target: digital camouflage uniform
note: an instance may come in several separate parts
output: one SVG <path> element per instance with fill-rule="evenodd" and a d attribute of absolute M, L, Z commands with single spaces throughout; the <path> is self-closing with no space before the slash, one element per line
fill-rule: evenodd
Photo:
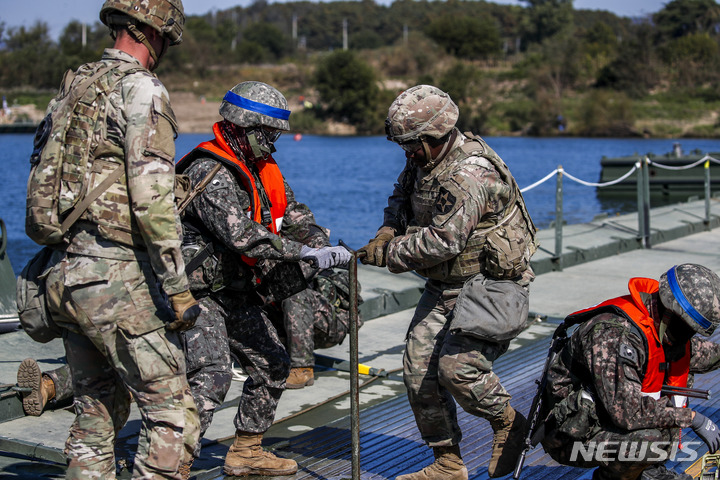
<path fill-rule="evenodd" d="M 691 408 L 675 408 L 668 396 L 663 396 L 658 400 L 642 395 L 641 390 L 647 359 L 647 347 L 630 320 L 613 313 L 601 313 L 577 327 L 562 352 L 550 367 L 546 397 L 546 414 L 552 410 L 559 419 L 548 423 L 546 436 L 542 443 L 546 452 L 559 463 L 589 468 L 600 467 L 597 474 L 600 479 L 635 480 L 648 465 L 660 462 L 658 455 L 647 449 L 650 458 L 638 456 L 637 442 L 673 442 L 679 439 L 680 429 L 691 426 Z M 574 463 L 569 460 L 574 440 L 584 443 L 609 441 L 634 443 L 636 452 L 618 452 L 628 458 L 638 458 L 638 462 L 584 460 L 580 455 Z M 694 336 L 691 340 L 690 374 L 704 373 L 720 368 L 720 345 Z M 652 318 L 658 319 L 658 294 L 645 295 L 644 302 Z M 673 353 L 666 349 L 666 355 L 671 359 Z M 679 353 L 684 353 L 684 344 Z M 614 456 L 610 452 L 605 458 Z"/>
<path fill-rule="evenodd" d="M 310 287 L 284 300 L 277 315 L 283 318 L 284 342 L 290 356 L 291 368 L 306 367 L 314 367 L 314 350 L 320 348 L 329 348 L 343 342 L 349 330 L 349 275 L 347 270 L 338 270 L 328 269 L 318 272 L 314 272 L 307 276 L 311 276 Z M 358 319 L 359 328 L 363 322 Z M 310 268 L 302 265 L 303 270 Z"/>
<path fill-rule="evenodd" d="M 224 276 L 229 279 L 229 286 L 214 292 L 208 288 L 201 268 L 190 274 L 191 288 L 203 311 L 195 327 L 183 333 L 188 366 L 188 378 L 200 415 L 203 434 L 209 426 L 215 409 L 220 406 L 229 388 L 231 379 L 231 355 L 236 357 L 249 377 L 245 382 L 235 421 L 236 430 L 251 433 L 264 433 L 273 423 L 278 402 L 285 388 L 285 381 L 291 368 L 289 356 L 273 322 L 282 324 L 282 319 L 272 319 L 278 309 L 266 306 L 253 287 L 253 275 L 241 255 L 265 261 L 299 262 L 301 245 L 317 246 L 328 245 L 326 232 L 316 225 L 312 212 L 303 204 L 297 202 L 289 185 L 285 183 L 288 204 L 285 213 L 282 230 L 297 241 L 273 234 L 262 225 L 248 218 L 246 212 L 250 206 L 249 196 L 228 168 L 223 166 L 205 190 L 192 201 L 185 214 L 185 221 L 197 226 L 211 239 Z M 214 159 L 198 158 L 184 171 L 195 184 L 204 178 L 216 163 Z"/>
<path fill-rule="evenodd" d="M 385 211 L 384 227 L 391 227 L 397 233 L 387 248 L 387 266 L 390 271 L 396 273 L 415 270 L 429 279 L 416 309 L 407 334 L 404 361 L 404 376 L 410 402 L 423 439 L 432 447 L 457 445 L 461 438 L 453 398 L 468 412 L 492 421 L 502 415 L 511 398 L 492 369 L 493 362 L 508 349 L 509 340 L 493 342 L 451 330 L 450 324 L 456 299 L 465 281 L 478 274 L 489 276 L 484 265 L 482 245 L 484 237 L 477 234 L 478 225 L 489 216 L 498 214 L 510 203 L 514 188 L 502 180 L 485 156 L 498 156 L 482 141 L 483 156 L 466 155 L 460 147 L 471 140 L 460 133 L 447 154 L 430 172 L 422 170 L 409 161 L 400 176 Z M 529 267 L 515 280 L 526 288 L 534 276 Z M 517 297 L 508 301 L 527 302 L 527 297 Z"/>
<path fill-rule="evenodd" d="M 118 80 L 110 94 L 99 98 L 102 115 L 91 137 L 95 147 L 92 168 L 88 167 L 90 188 L 97 185 L 119 164 L 124 164 L 125 174 L 97 199 L 71 229 L 67 249 L 55 251 L 51 259 L 52 268 L 46 278 L 48 307 L 55 322 L 66 329 L 63 337 L 68 363 L 72 373 L 76 414 L 66 446 L 69 463 L 66 478 L 115 478 L 114 437 L 128 417 L 131 393 L 142 414 L 142 425 L 134 469 L 134 478 L 180 478 L 177 472 L 180 461 L 188 458 L 198 439 L 197 413 L 185 377 L 185 366 L 178 335 L 164 328 L 175 316 L 166 297 L 189 289 L 180 249 L 180 225 L 174 204 L 174 135 L 176 127 L 165 88 L 155 76 L 141 67 L 135 58 L 119 50 L 107 49 L 100 62 L 85 65 L 78 70 L 76 80 L 86 78 L 109 62 L 135 62 L 139 69 Z"/>

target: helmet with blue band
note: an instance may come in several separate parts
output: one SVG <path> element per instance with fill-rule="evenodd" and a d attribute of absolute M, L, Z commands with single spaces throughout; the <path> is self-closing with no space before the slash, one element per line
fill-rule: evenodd
<path fill-rule="evenodd" d="M 711 335 L 720 322 L 720 277 L 712 271 L 703 266 L 694 264 L 682 264 L 673 267 L 661 276 L 659 288 L 660 299 L 663 305 L 685 321 L 694 331 L 706 336 Z"/>
<path fill-rule="evenodd" d="M 289 131 L 289 120 L 290 112 L 287 101 L 283 95 L 274 87 L 258 81 L 247 81 L 237 85 L 227 92 L 222 102 L 219 112 L 224 119 L 243 128 L 267 127 L 283 131 Z"/>

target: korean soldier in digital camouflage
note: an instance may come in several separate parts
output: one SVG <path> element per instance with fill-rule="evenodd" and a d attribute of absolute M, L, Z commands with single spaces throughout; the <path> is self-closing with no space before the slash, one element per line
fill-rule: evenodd
<path fill-rule="evenodd" d="M 714 422 L 694 408 L 688 408 L 686 396 L 669 394 L 668 388 L 692 386 L 693 374 L 709 372 L 720 367 L 720 346 L 695 335 L 710 336 L 720 322 L 720 277 L 703 265 L 681 264 L 671 268 L 657 280 L 633 277 L 629 282 L 629 294 L 571 314 L 565 321 L 569 325 L 580 323 L 549 368 L 544 398 L 546 402 L 543 447 L 558 463 L 588 468 L 596 467 L 592 479 L 652 480 L 693 479 L 690 475 L 669 470 L 663 464 L 677 444 L 682 428 L 690 427 L 707 445 L 711 454 L 720 448 L 720 431 Z M 599 459 L 590 446 L 608 444 Z M 683 436 L 685 447 L 693 448 L 691 437 Z M 580 450 L 592 452 L 587 459 L 578 454 Z"/>
<path fill-rule="evenodd" d="M 131 396 L 136 402 L 143 418 L 132 478 L 155 479 L 180 479 L 179 464 L 189 460 L 198 440 L 199 426 L 197 413 L 185 375 L 185 364 L 177 331 L 192 326 L 200 310 L 189 291 L 180 245 L 180 222 L 174 205 L 174 138 L 176 126 L 166 89 L 152 72 L 170 45 L 180 43 L 184 18 L 181 0 L 106 0 L 100 12 L 100 20 L 109 27 L 116 44 L 105 51 L 101 60 L 78 68 L 71 89 L 106 66 L 114 65 L 98 82 L 114 86 L 83 113 L 95 108 L 101 112 L 95 124 L 90 123 L 92 148 L 88 159 L 88 172 L 94 172 L 90 180 L 96 185 L 121 165 L 125 173 L 94 201 L 68 232 L 67 243 L 53 252 L 46 281 L 48 308 L 53 320 L 63 329 L 63 340 L 72 376 L 76 416 L 66 443 L 67 479 L 115 479 L 114 437 L 128 418 Z"/>
<path fill-rule="evenodd" d="M 224 472 L 229 475 L 292 475 L 299 468 L 294 460 L 280 458 L 261 447 L 263 435 L 273 423 L 278 402 L 285 388 L 292 364 L 271 318 L 280 311 L 275 305 L 309 287 L 300 265 L 301 260 L 312 261 L 320 270 L 348 264 L 352 255 L 345 248 L 329 246 L 327 232 L 316 224 L 313 214 L 304 204 L 298 203 L 273 158 L 274 144 L 282 132 L 289 131 L 289 111 L 286 99 L 278 90 L 261 82 L 249 81 L 235 85 L 224 97 L 220 109 L 223 120 L 213 125 L 214 139 L 200 144 L 177 164 L 177 172 L 188 175 L 196 186 L 219 164 L 219 169 L 203 192 L 193 199 L 184 215 L 183 253 L 187 262 L 191 287 L 198 297 L 202 313 L 194 328 L 184 333 L 189 382 L 200 413 L 202 432 L 209 426 L 215 409 L 221 405 L 231 382 L 231 353 L 247 374 L 235 419 L 236 437 L 225 459 Z"/>
<path fill-rule="evenodd" d="M 534 239 L 535 228 L 525 208 L 522 196 L 509 170 L 496 153 L 479 137 L 461 133 L 455 126 L 460 111 L 447 94 L 433 86 L 419 85 L 404 91 L 390 106 L 386 123 L 387 138 L 404 148 L 407 161 L 385 209 L 384 221 L 375 238 L 357 252 L 363 263 L 387 268 L 394 273 L 414 270 L 428 279 L 407 333 L 404 360 L 404 377 L 410 403 L 423 440 L 434 450 L 435 462 L 418 472 L 398 476 L 397 480 L 467 480 L 468 472 L 462 460 L 459 445 L 462 435 L 456 416 L 455 401 L 466 411 L 489 421 L 494 433 L 489 475 L 496 478 L 511 472 L 522 446 L 525 418 L 510 406 L 510 396 L 492 370 L 493 362 L 507 350 L 510 341 L 527 323 L 528 287 L 534 276 L 528 262 L 536 247 Z M 471 313 L 474 302 L 505 305 L 505 310 L 484 317 Z M 455 306 L 461 293 L 466 298 L 464 314 L 458 316 Z"/>

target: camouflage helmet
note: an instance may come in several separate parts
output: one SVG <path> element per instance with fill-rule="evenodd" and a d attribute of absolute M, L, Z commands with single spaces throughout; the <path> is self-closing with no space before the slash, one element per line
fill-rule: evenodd
<path fill-rule="evenodd" d="M 695 264 L 682 264 L 673 267 L 661 276 L 659 283 L 659 296 L 663 305 L 685 321 L 693 330 L 705 336 L 711 335 L 720 322 L 720 278 L 714 272 L 703 266 Z"/>
<path fill-rule="evenodd" d="M 423 136 L 438 138 L 443 137 L 453 129 L 458 119 L 459 113 L 458 107 L 452 100 L 448 94 L 433 86 L 427 85 L 419 85 L 410 88 L 399 95 L 390 106 L 385 124 L 388 139 L 398 143 L 404 143 L 416 140 Z"/>
<path fill-rule="evenodd" d="M 137 22 L 148 25 L 170 40 L 171 45 L 181 44 L 183 28 L 185 21 L 184 8 L 181 0 L 105 0 L 100 12 L 100 19 L 107 27 L 120 26 L 127 26 L 129 16 Z"/>
<path fill-rule="evenodd" d="M 274 87 L 258 81 L 246 81 L 235 86 L 226 93 L 219 110 L 220 115 L 226 120 L 241 127 L 248 128 L 265 126 L 287 132 L 290 128 L 288 119 L 291 113 L 288 109 L 288 103 L 284 96 Z"/>

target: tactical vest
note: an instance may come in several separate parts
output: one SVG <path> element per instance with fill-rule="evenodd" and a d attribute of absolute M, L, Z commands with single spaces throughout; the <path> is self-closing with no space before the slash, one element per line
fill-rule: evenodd
<path fill-rule="evenodd" d="M 661 389 L 663 385 L 686 387 L 688 378 L 691 353 L 691 342 L 687 341 L 686 350 L 684 356 L 673 362 L 666 362 L 665 355 L 655 324 L 642 300 L 640 293 L 652 294 L 658 291 L 659 285 L 658 281 L 645 278 L 633 278 L 629 282 L 630 295 L 623 296 L 608 300 L 597 305 L 574 313 L 568 316 L 565 322 L 580 323 L 601 313 L 608 312 L 622 316 L 632 322 L 643 337 L 644 343 L 647 347 L 647 359 L 643 376 L 641 391 L 642 395 L 658 399 L 661 395 Z M 685 404 L 686 396 L 673 396 L 673 402 L 677 408 Z"/>
<path fill-rule="evenodd" d="M 269 211 L 263 209 L 259 189 L 253 176 L 246 164 L 237 158 L 235 154 L 222 136 L 218 122 L 213 127 L 215 139 L 200 144 L 177 163 L 175 172 L 182 175 L 196 159 L 209 158 L 228 166 L 249 196 L 250 206 L 247 212 L 248 218 L 264 226 L 274 234 L 280 234 L 284 214 L 288 204 L 283 177 L 275 161 L 270 157 L 256 163 L 262 188 L 270 201 Z M 192 225 L 189 219 L 183 217 L 183 254 L 186 265 L 194 265 L 193 256 L 209 247 L 210 253 L 201 263 L 203 268 L 191 268 L 186 271 L 191 285 L 191 291 L 206 288 L 216 291 L 226 287 L 232 280 L 239 268 L 232 265 L 236 260 L 233 255 L 227 255 L 222 245 L 214 246 L 211 238 L 201 233 L 205 230 L 201 225 Z M 258 260 L 241 255 L 242 260 L 249 266 L 254 266 Z"/>
<path fill-rule="evenodd" d="M 426 277 L 450 283 L 462 282 L 470 277 L 479 273 L 497 279 L 513 279 L 521 275 L 529 266 L 530 258 L 537 248 L 537 243 L 535 239 L 536 229 L 525 206 L 520 190 L 506 165 L 482 138 L 466 133 L 468 140 L 462 145 L 450 152 L 445 160 L 428 175 L 416 179 L 410 201 L 414 218 L 410 221 L 411 225 L 426 226 L 431 224 L 441 186 L 447 180 L 456 172 L 466 166 L 470 167 L 477 166 L 497 172 L 501 180 L 510 186 L 513 192 L 509 203 L 499 215 L 485 215 L 470 236 L 464 249 L 454 258 L 427 269 L 418 269 L 418 273 Z"/>

